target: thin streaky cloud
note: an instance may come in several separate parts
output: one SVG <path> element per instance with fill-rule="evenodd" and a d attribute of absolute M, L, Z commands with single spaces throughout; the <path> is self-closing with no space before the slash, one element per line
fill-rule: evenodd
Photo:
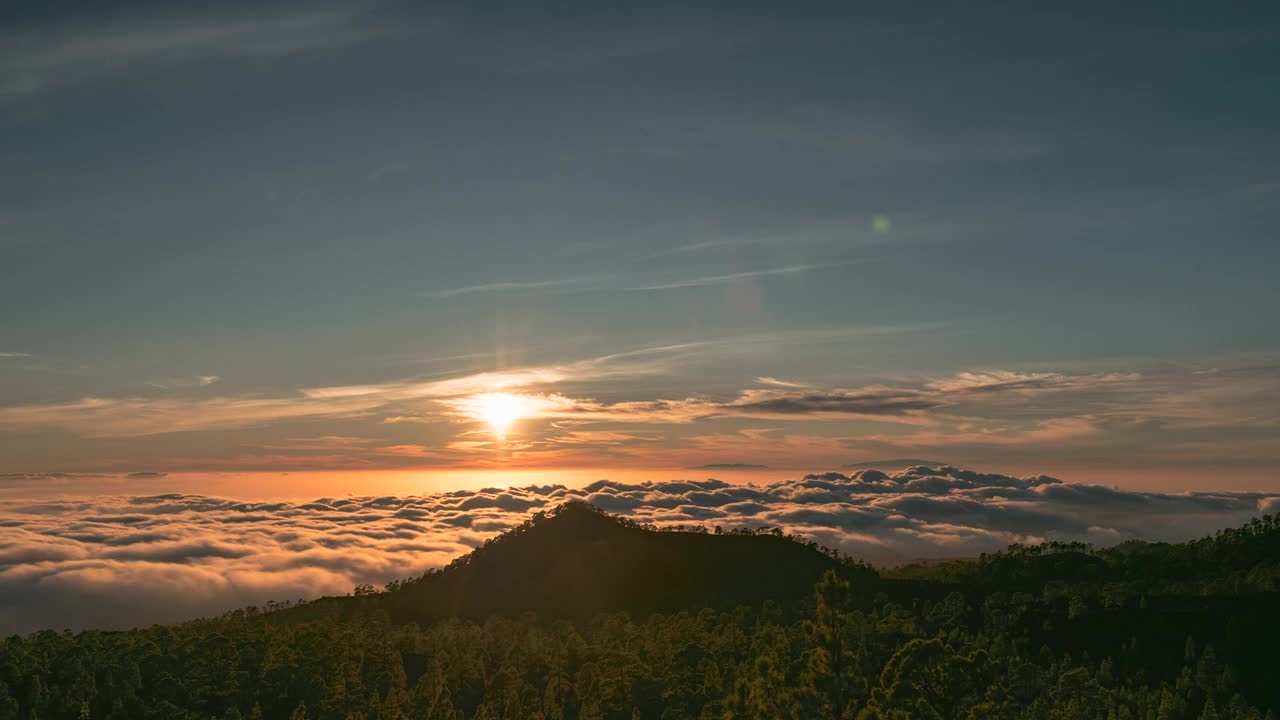
<path fill-rule="evenodd" d="M 342 47 L 378 35 L 377 29 L 359 20 L 364 7 L 352 4 L 323 4 L 302 9 L 266 15 L 230 14 L 161 14 L 108 18 L 100 22 L 69 27 L 50 27 L 18 35 L 0 36 L 0 44 L 9 48 L 0 55 L 0 98 L 33 95 L 67 85 L 122 73 L 140 66 L 221 59 L 277 57 L 307 50 Z"/>
<path fill-rule="evenodd" d="M 597 365 L 628 358 L 641 357 L 656 355 L 676 355 L 689 352 L 696 349 L 721 344 L 734 342 L 739 339 L 731 337 L 722 339 L 695 341 L 654 346 L 647 346 L 600 356 L 581 362 L 591 365 Z"/>
<path fill-rule="evenodd" d="M 943 418 L 943 410 L 969 397 L 968 386 L 944 379 L 911 386 L 866 385 L 852 388 L 818 388 L 785 383 L 778 387 L 743 389 L 733 398 L 718 400 L 702 396 L 607 402 L 555 393 L 518 395 L 523 416 L 596 422 L 667 423 L 683 424 L 710 418 L 739 417 L 776 420 L 861 418 L 902 424 L 932 425 Z M 1010 381 L 1019 378 L 1037 380 L 1037 392 L 1064 392 L 1117 383 L 1117 375 L 1097 374 L 1082 376 L 1056 375 L 1041 377 L 1001 371 L 1000 376 Z M 1050 418 L 1050 424 L 1028 438 L 1055 438 L 1067 434 L 1074 436 L 1095 432 L 1094 424 L 1074 418 L 1064 425 L 1064 418 Z M 485 398 L 472 395 L 440 399 L 440 403 L 461 418 L 484 419 Z M 984 391 L 983 395 L 1023 394 L 1024 384 L 1007 382 Z M 989 433 L 974 437 L 995 437 Z"/>
<path fill-rule="evenodd" d="M 168 390 L 201 387 L 207 387 L 220 381 L 222 377 L 215 375 L 201 375 L 156 381 L 149 383 L 152 387 Z"/>
<path fill-rule="evenodd" d="M 28 353 L 14 352 L 0 352 L 0 359 L 8 359 L 27 358 L 32 356 Z"/>
<path fill-rule="evenodd" d="M 673 228 L 668 232 L 686 235 L 712 235 L 707 238 L 646 251 L 632 257 L 632 261 L 643 261 L 708 251 L 719 251 L 749 248 L 782 247 L 790 249 L 801 245 L 816 246 L 835 244 L 842 249 L 883 245 L 887 240 L 886 234 L 867 231 L 869 220 L 863 214 L 813 222 L 788 223 L 759 229 L 747 230 L 716 227 Z"/>
<path fill-rule="evenodd" d="M 762 376 L 755 379 L 756 383 L 786 388 L 801 389 L 808 387 L 806 384 L 787 381 L 768 376 Z"/>
<path fill-rule="evenodd" d="M 702 277 L 657 284 L 627 288 L 631 291 L 652 291 L 714 285 L 758 277 L 799 273 L 825 266 L 809 264 L 791 266 Z"/>
<path fill-rule="evenodd" d="M 715 248 L 720 248 L 740 244 L 747 244 L 742 241 L 726 238 L 701 241 L 659 249 L 642 255 L 636 259 L 649 260 L 674 255 L 699 252 Z"/>
<path fill-rule="evenodd" d="M 620 278 L 606 275 L 592 275 L 567 278 L 527 281 L 502 281 L 450 288 L 428 293 L 429 297 L 444 298 L 491 293 L 495 294 L 557 289 L 574 292 L 608 291 L 614 289 Z M 684 288 L 718 284 L 756 277 L 799 273 L 824 267 L 853 264 L 847 262 L 827 264 L 804 264 L 718 275 L 659 282 L 623 289 L 634 292 Z"/>
<path fill-rule="evenodd" d="M 576 382 L 665 372 L 669 366 L 660 359 L 628 360 L 626 353 L 555 365 L 532 366 L 499 371 L 464 374 L 433 380 L 412 379 L 357 385 L 303 388 L 291 394 L 274 396 L 221 396 L 194 400 L 177 397 L 84 397 L 71 401 L 0 407 L 0 432 L 39 429 L 60 429 L 88 437 L 133 437 L 180 432 L 233 429 L 307 418 L 355 418 L 389 410 L 399 403 L 473 395 L 479 393 L 542 387 L 572 380 Z M 631 353 L 637 355 L 663 353 L 661 348 Z"/>
<path fill-rule="evenodd" d="M 694 394 L 610 402 L 561 394 L 557 389 L 605 379 L 667 373 L 681 356 L 752 341 L 743 337 L 639 348 L 575 361 L 431 378 L 412 378 L 358 385 L 312 387 L 277 396 L 157 397 L 85 397 L 71 401 L 0 407 L 0 432 L 54 429 L 91 437 L 125 437 L 226 429 L 313 418 L 395 418 L 392 422 L 475 416 L 476 397 L 493 392 L 519 393 L 530 417 L 591 422 L 686 423 L 705 418 L 818 419 L 860 418 L 900 424 L 960 423 L 951 434 L 979 432 L 982 440 L 1029 428 L 1038 432 L 1024 436 L 1037 439 L 1093 433 L 1097 422 L 1062 424 L 1062 417 L 1116 417 L 1115 423 L 1133 418 L 1188 422 L 1207 419 L 1230 426 L 1241 417 L 1205 415 L 1205 394 L 1222 396 L 1226 388 L 1215 382 L 1221 374 L 1173 377 L 1158 383 L 1142 375 L 1121 373 L 1026 373 L 990 369 L 922 380 L 903 386 L 866 385 L 820 389 L 769 377 L 758 379 L 769 388 L 748 389 L 718 400 Z M 1035 408 L 1049 408 L 1033 397 L 1048 392 L 1086 393 L 1072 407 L 1056 406 L 1058 412 L 1043 414 Z M 1252 393 L 1274 398 L 1260 377 L 1245 383 Z M 1008 413 L 1012 403 L 1022 403 L 1022 408 L 1002 422 L 993 414 Z M 1029 422 L 1056 420 L 1058 425 L 1028 426 Z M 773 341 L 795 336 L 795 332 L 772 335 Z M 197 376 L 192 382 L 211 380 L 214 376 Z M 1202 408 L 1192 415 L 1187 406 Z"/>
<path fill-rule="evenodd" d="M 895 329 L 873 327 L 812 330 L 731 337 L 646 347 L 574 361 L 478 373 L 465 373 L 433 379 L 406 379 L 357 385 L 301 388 L 292 393 L 272 396 L 215 396 L 197 400 L 177 397 L 111 397 L 87 396 L 68 401 L 7 406 L 0 407 L 0 432 L 39 429 L 58 429 L 89 437 L 133 437 L 181 432 L 233 429 L 307 418 L 355 418 L 383 412 L 395 412 L 392 422 L 423 418 L 419 413 L 392 410 L 400 403 L 453 398 L 495 391 L 530 391 L 568 382 L 579 383 L 617 378 L 669 373 L 678 359 L 686 355 L 761 342 L 777 343 L 782 340 L 814 339 L 891 331 Z M 643 416 L 666 417 L 662 407 L 634 403 L 607 407 L 566 401 L 573 406 L 558 414 L 576 418 L 608 419 L 611 415 L 632 420 Z M 216 384 L 211 375 L 187 379 L 187 387 Z M 708 410 L 707 403 L 679 403 L 681 410 Z M 680 418 L 692 417 L 697 413 L 685 412 Z"/>
<path fill-rule="evenodd" d="M 585 282 L 580 278 L 566 278 L 566 279 L 531 281 L 510 281 L 487 283 L 447 289 L 430 293 L 430 297 L 444 298 L 486 293 L 496 293 L 513 292 L 557 288 L 581 287 Z"/>

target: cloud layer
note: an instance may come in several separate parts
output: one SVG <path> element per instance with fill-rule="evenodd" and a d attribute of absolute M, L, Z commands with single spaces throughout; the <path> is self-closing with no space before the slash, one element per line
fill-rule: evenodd
<path fill-rule="evenodd" d="M 1176 540 L 1192 538 L 1280 508 L 1280 495 L 1252 493 L 1147 493 L 1068 483 L 1044 476 L 1020 478 L 945 467 L 932 469 L 921 466 L 894 473 L 866 470 L 848 475 L 833 472 L 765 485 L 733 485 L 716 480 L 630 484 L 604 480 L 579 488 L 551 485 L 407 496 L 324 498 L 306 503 L 251 503 L 182 494 L 0 503 L 0 634 L 49 627 L 115 627 L 182 620 L 250 604 L 345 593 L 359 582 L 379 584 L 442 565 L 535 512 L 575 498 L 595 503 L 607 511 L 654 523 L 781 527 L 878 563 L 969 555 L 1001 548 L 1011 542 L 1066 539 L 1108 544 L 1131 538 Z"/>

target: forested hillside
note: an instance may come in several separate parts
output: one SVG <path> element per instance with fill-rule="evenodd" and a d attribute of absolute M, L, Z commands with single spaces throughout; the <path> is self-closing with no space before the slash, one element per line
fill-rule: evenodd
<path fill-rule="evenodd" d="M 871 568 L 809 543 L 774 532 L 755 533 L 690 527 L 681 532 L 659 532 L 623 518 L 609 516 L 584 503 L 567 503 L 552 514 L 538 513 L 528 522 L 492 540 L 443 569 L 409 581 L 390 584 L 385 593 L 372 594 L 361 588 L 359 600 L 344 598 L 318 602 L 292 611 L 292 615 L 385 611 L 392 622 L 425 622 L 452 617 L 482 620 L 494 614 L 533 612 L 544 618 L 588 619 L 598 612 L 626 611 L 636 616 L 692 608 L 730 608 L 773 600 L 791 608 L 811 594 L 814 583 L 829 569 L 839 569 L 843 576 L 871 581 L 878 577 Z"/>
<path fill-rule="evenodd" d="M 1024 545 L 974 560 L 911 566 L 880 574 L 858 563 L 772 531 L 652 530 L 575 505 L 536 518 L 443 569 L 378 591 L 365 587 L 344 598 L 239 610 L 217 619 L 121 632 L 42 633 L 6 639 L 0 647 L 0 719 L 131 718 L 371 720 L 505 718 L 574 719 L 985 718 L 1189 720 L 1275 717 L 1280 707 L 1280 522 L 1271 516 L 1187 545 L 1132 543 L 1100 550 L 1077 544 Z"/>

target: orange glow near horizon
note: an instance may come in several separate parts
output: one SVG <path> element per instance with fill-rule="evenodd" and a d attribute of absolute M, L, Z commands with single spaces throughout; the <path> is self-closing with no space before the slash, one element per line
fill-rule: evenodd
<path fill-rule="evenodd" d="M 122 474 L 98 474 L 64 478 L 37 486 L 0 487 L 0 500 L 86 497 L 105 494 L 140 495 L 178 492 L 255 501 L 309 501 L 324 497 L 427 494 L 494 487 L 559 484 L 578 488 L 602 479 L 629 482 L 717 479 L 732 484 L 765 484 L 801 478 L 806 473 L 832 469 L 821 466 L 802 468 L 720 469 L 662 466 L 622 468 L 602 465 L 564 467 L 508 467 L 446 466 L 412 469 L 175 472 L 151 478 L 130 478 Z M 1165 469 L 1124 468 L 1110 471 L 1078 466 L 1051 467 L 1049 474 L 1069 482 L 1093 483 L 1140 491 L 1181 492 L 1202 488 L 1203 471 L 1197 468 L 1175 473 Z M 1250 492 L 1274 491 L 1274 477 L 1266 472 L 1234 474 L 1225 490 Z M 1002 466 L 992 471 L 1021 475 L 1033 474 L 1028 467 Z"/>

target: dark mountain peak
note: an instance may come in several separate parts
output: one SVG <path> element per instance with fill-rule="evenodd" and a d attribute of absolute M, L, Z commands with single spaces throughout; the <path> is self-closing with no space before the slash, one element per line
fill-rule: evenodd
<path fill-rule="evenodd" d="M 711 463 L 687 468 L 693 470 L 764 470 L 769 469 L 769 465 L 742 463 Z"/>
<path fill-rule="evenodd" d="M 492 614 L 514 615 L 530 610 L 542 616 L 587 617 L 599 612 L 627 611 L 638 615 L 690 608 L 755 605 L 770 599 L 788 604 L 808 597 L 816 581 L 832 567 L 850 576 L 874 580 L 875 571 L 843 564 L 814 545 L 775 533 L 740 531 L 726 534 L 658 529 L 608 514 L 588 503 L 570 502 L 549 511 L 536 513 L 528 521 L 498 536 L 446 567 L 367 600 L 386 609 L 394 620 L 420 622 L 451 616 L 482 618 Z"/>
<path fill-rule="evenodd" d="M 919 467 L 931 469 L 942 467 L 947 464 L 932 460 L 913 458 L 896 458 L 890 459 L 873 460 L 843 465 L 840 469 L 853 470 L 901 470 Z"/>
<path fill-rule="evenodd" d="M 609 515 L 593 505 L 574 499 L 548 511 L 538 511 L 522 524 L 488 540 L 485 544 L 468 555 L 458 559 L 454 564 L 473 564 L 496 548 L 503 548 L 502 552 L 535 552 L 563 547 L 571 547 L 577 543 L 597 541 L 640 529 L 634 522 L 618 517 Z"/>
<path fill-rule="evenodd" d="M 558 532 L 582 533 L 587 534 L 615 533 L 635 525 L 619 517 L 609 515 L 596 506 L 579 500 L 564 503 L 547 513 L 536 513 L 531 523 L 536 527 L 548 528 Z"/>

